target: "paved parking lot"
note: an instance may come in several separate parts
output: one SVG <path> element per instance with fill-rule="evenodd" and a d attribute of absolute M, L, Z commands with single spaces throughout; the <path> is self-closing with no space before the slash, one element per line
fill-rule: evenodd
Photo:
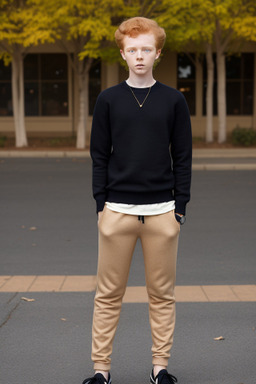
<path fill-rule="evenodd" d="M 0 362 L 0 383 L 38 384 L 51 383 L 72 384 L 79 383 L 93 371 L 90 359 L 91 325 L 97 258 L 97 231 L 95 207 L 91 194 L 91 165 L 89 157 L 57 158 L 0 158 L 0 227 L 1 239 L 0 262 Z M 256 346 L 256 320 L 255 292 L 256 260 L 255 254 L 256 180 L 256 170 L 236 170 L 216 171 L 193 170 L 192 198 L 187 211 L 188 217 L 186 225 L 182 228 L 179 250 L 177 288 L 177 323 L 172 357 L 170 361 L 170 371 L 184 384 L 254 384 L 256 380 L 255 360 Z M 144 269 L 140 244 L 138 242 L 132 263 L 127 293 L 114 346 L 112 373 L 114 382 L 147 384 L 151 366 L 150 348 L 151 342 L 145 291 Z M 209 159 L 199 158 L 194 162 L 203 165 L 211 163 Z M 235 164 L 230 161 L 217 159 L 219 164 Z M 223 340 L 213 340 L 222 336 Z"/>

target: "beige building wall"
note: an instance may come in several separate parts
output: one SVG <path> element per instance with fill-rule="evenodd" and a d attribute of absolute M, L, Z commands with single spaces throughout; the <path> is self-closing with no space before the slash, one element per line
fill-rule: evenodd
<path fill-rule="evenodd" d="M 75 133 L 79 114 L 79 96 L 77 80 L 72 70 L 72 67 L 69 62 L 68 82 L 69 84 L 69 116 L 65 117 L 27 117 L 25 119 L 28 136 L 64 136 L 62 135 L 70 136 Z M 154 75 L 157 80 L 173 87 L 177 87 L 177 53 L 165 51 L 154 71 Z M 204 138 L 205 134 L 206 117 L 202 114 L 203 98 L 203 73 L 201 65 L 198 64 L 196 70 L 196 112 L 195 116 L 191 116 L 193 136 Z M 229 134 L 237 125 L 244 127 L 252 127 L 256 128 L 256 44 L 249 45 L 243 49 L 243 52 L 255 50 L 254 71 L 254 112 L 253 116 L 227 116 L 227 130 Z M 117 63 L 115 64 L 106 64 L 102 63 L 102 76 L 101 81 L 103 89 L 110 87 L 126 79 L 128 75 L 128 71 Z M 13 117 L 0 117 L 0 134 L 14 135 L 14 128 Z M 28 53 L 63 53 L 62 49 L 55 45 L 46 45 L 34 48 Z M 87 121 L 87 143 L 89 143 L 92 118 L 90 115 Z M 217 135 L 218 125 L 218 117 L 213 117 L 215 135 Z"/>

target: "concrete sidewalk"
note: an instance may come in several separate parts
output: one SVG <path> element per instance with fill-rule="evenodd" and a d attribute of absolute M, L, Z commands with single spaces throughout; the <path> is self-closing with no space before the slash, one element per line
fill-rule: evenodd
<path fill-rule="evenodd" d="M 68 275 L 46 276 L 28 275 L 26 276 L 0 276 L 0 293 L 21 292 L 27 293 L 40 292 L 57 292 L 61 293 L 68 292 L 91 292 L 96 290 L 96 275 L 84 276 L 66 276 Z M 256 285 L 236 285 L 209 285 L 177 286 L 175 290 L 177 302 L 256 302 Z M 145 286 L 128 286 L 124 298 L 124 303 L 148 303 L 147 291 Z"/>
<path fill-rule="evenodd" d="M 192 166 L 193 170 L 205 170 L 210 171 L 223 170 L 256 170 L 256 148 L 230 148 L 226 149 L 193 149 L 193 164 Z M 88 150 L 65 150 L 47 149 L 43 150 L 23 149 L 17 149 L 15 150 L 0 150 L 0 158 L 74 158 L 89 158 L 90 154 Z"/>
<path fill-rule="evenodd" d="M 221 171 L 230 170 L 256 170 L 256 148 L 250 148 L 245 149 L 239 148 L 232 148 L 228 149 L 193 149 L 193 162 L 192 166 L 193 170 Z"/>
<path fill-rule="evenodd" d="M 47 157 L 51 158 L 60 157 L 90 157 L 89 150 L 84 150 L 72 149 L 68 150 L 54 149 L 35 150 L 31 149 L 17 149 L 13 150 L 1 149 L 0 152 L 0 158 L 13 157 L 29 157 L 36 157 L 40 158 Z M 240 158 L 238 159 L 247 158 L 254 159 L 256 162 L 256 148 L 226 148 L 220 149 L 216 148 L 202 149 L 197 148 L 193 150 L 193 158 L 196 159 L 209 158 L 213 159 L 220 158 Z"/>

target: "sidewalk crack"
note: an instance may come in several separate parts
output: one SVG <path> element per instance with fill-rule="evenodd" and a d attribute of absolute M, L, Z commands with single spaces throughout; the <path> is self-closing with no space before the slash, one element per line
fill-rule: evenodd
<path fill-rule="evenodd" d="M 13 314 L 20 304 L 20 300 L 10 311 L 8 315 L 7 315 L 5 320 L 0 324 L 0 329 L 7 324 L 7 323 L 11 318 L 12 314 Z"/>

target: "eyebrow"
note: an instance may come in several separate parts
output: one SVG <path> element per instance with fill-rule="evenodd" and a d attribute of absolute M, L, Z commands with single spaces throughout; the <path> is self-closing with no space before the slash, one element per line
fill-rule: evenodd
<path fill-rule="evenodd" d="M 146 45 L 144 46 L 140 47 L 142 48 L 154 48 L 154 46 L 152 45 Z M 133 46 L 130 46 L 126 47 L 126 49 L 136 49 L 138 48 Z"/>

